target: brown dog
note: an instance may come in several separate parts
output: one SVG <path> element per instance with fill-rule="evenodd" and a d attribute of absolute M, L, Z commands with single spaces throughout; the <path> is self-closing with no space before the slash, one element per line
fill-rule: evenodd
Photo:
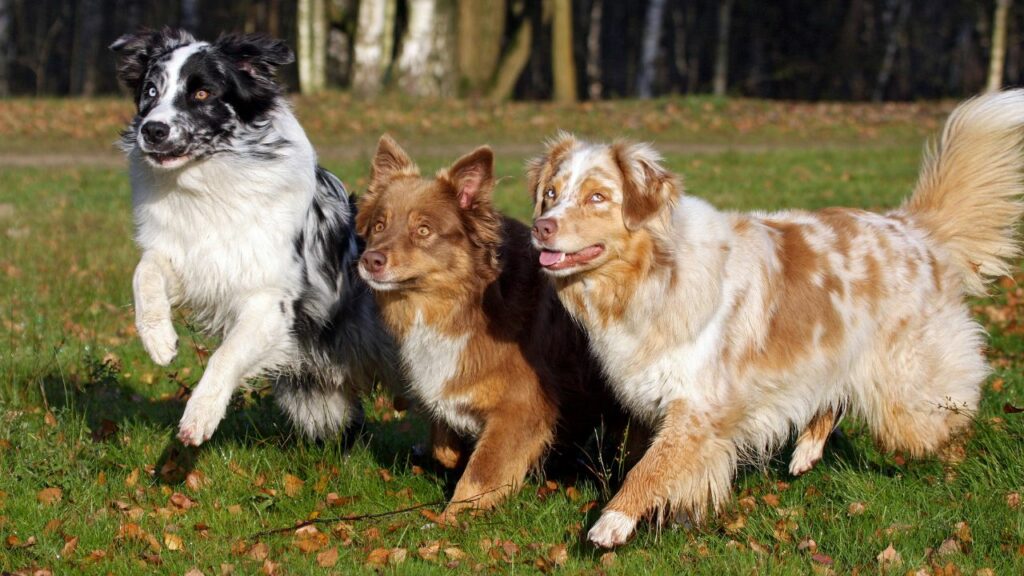
<path fill-rule="evenodd" d="M 433 455 L 446 467 L 455 468 L 461 458 L 461 439 L 477 442 L 442 518 L 449 522 L 459 510 L 470 507 L 489 508 L 515 490 L 555 441 L 557 427 L 560 446 L 581 443 L 601 422 L 605 388 L 585 338 L 561 306 L 548 280 L 540 273 L 527 226 L 499 214 L 492 206 L 490 197 L 494 183 L 492 150 L 482 146 L 431 178 L 422 178 L 416 165 L 391 137 L 382 136 L 373 163 L 370 187 L 360 201 L 356 230 L 368 242 L 359 264 L 359 273 L 374 290 L 385 324 L 398 340 L 412 392 L 433 418 Z M 583 418 L 565 419 L 563 406 L 574 406 Z"/>

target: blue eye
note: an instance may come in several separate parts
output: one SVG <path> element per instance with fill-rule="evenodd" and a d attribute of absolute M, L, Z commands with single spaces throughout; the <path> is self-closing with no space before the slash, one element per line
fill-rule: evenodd
<path fill-rule="evenodd" d="M 148 88 L 146 93 L 149 98 L 153 98 L 157 96 L 157 90 L 155 86 L 151 84 Z"/>
<path fill-rule="evenodd" d="M 554 188 L 548 188 L 544 193 L 544 197 L 550 199 L 554 198 L 555 196 L 555 192 Z"/>

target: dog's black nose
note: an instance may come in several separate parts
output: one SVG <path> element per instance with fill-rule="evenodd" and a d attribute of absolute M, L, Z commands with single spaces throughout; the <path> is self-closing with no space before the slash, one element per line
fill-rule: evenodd
<path fill-rule="evenodd" d="M 387 258 L 385 254 L 380 251 L 365 251 L 361 258 L 362 264 L 369 272 L 374 273 L 380 272 L 383 269 L 387 262 Z"/>
<path fill-rule="evenodd" d="M 141 129 L 141 131 L 146 142 L 150 144 L 158 144 L 164 142 L 168 137 L 170 129 L 166 123 L 154 121 L 144 123 Z"/>

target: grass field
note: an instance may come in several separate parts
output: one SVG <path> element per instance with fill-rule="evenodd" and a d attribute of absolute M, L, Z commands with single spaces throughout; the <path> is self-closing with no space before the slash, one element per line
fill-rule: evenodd
<path fill-rule="evenodd" d="M 76 154 L 106 151 L 127 111 L 123 102 L 23 102 L 0 103 L 0 222 L 0 572 L 105 573 L 269 573 L 483 573 L 738 574 L 876 573 L 1017 574 L 1024 572 L 1024 416 L 1013 409 L 1024 404 L 1024 290 L 1010 279 L 997 284 L 993 298 L 973 302 L 992 337 L 989 354 L 993 368 L 973 435 L 944 461 L 910 462 L 877 451 L 861 422 L 846 420 L 815 470 L 797 479 L 786 474 L 784 452 L 768 470 L 744 469 L 737 480 L 733 505 L 715 522 L 699 530 L 642 528 L 633 542 L 611 554 L 595 551 L 582 540 L 609 494 L 587 478 L 533 478 L 519 495 L 494 512 L 466 518 L 459 528 L 436 527 L 418 510 L 373 518 L 342 519 L 443 501 L 454 479 L 439 476 L 410 450 L 423 439 L 423 423 L 380 397 L 367 399 L 368 422 L 358 438 L 311 444 L 294 435 L 262 387 L 238 396 L 214 438 L 199 450 L 185 451 L 171 441 L 187 389 L 197 382 L 211 343 L 194 334 L 180 317 L 181 354 L 167 370 L 149 361 L 133 331 L 130 280 L 135 261 L 127 177 L 120 166 L 75 164 Z M 471 104 L 427 105 L 388 101 L 373 106 L 334 95 L 299 102 L 298 111 L 324 152 L 323 161 L 357 192 L 364 186 L 373 140 L 382 129 L 396 132 L 430 171 L 483 141 L 499 147 L 497 205 L 521 219 L 531 211 L 522 176 L 523 160 L 560 126 L 600 137 L 627 135 L 653 140 L 666 151 L 667 165 L 683 174 L 688 190 L 723 207 L 743 210 L 840 205 L 881 208 L 895 205 L 913 185 L 924 137 L 938 128 L 948 104 L 894 107 L 796 105 L 708 100 L 676 100 L 569 108 L 525 104 L 479 108 Z M 288 528 L 314 518 L 316 530 Z M 74 112 L 63 128 L 49 119 Z"/>

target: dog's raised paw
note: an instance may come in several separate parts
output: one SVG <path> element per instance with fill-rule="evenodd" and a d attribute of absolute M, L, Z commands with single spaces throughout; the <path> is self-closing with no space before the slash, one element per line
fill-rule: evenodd
<path fill-rule="evenodd" d="M 178 439 L 187 446 L 198 446 L 210 439 L 226 413 L 226 407 L 215 401 L 205 398 L 193 396 L 186 405 L 185 411 L 179 425 Z"/>
<path fill-rule="evenodd" d="M 178 338 L 171 321 L 164 321 L 152 326 L 139 326 L 139 335 L 145 349 L 153 361 L 160 366 L 166 366 L 172 362 L 177 353 Z"/>
<path fill-rule="evenodd" d="M 632 533 L 637 523 L 637 520 L 617 511 L 608 511 L 603 513 L 599 519 L 588 533 L 588 540 L 597 546 L 604 548 L 611 548 L 624 544 Z"/>

